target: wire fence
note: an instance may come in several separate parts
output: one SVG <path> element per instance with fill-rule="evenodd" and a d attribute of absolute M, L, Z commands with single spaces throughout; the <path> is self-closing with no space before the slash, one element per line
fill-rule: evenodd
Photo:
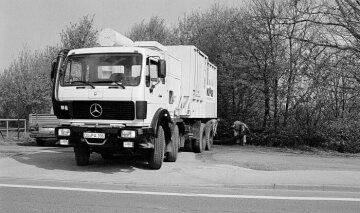
<path fill-rule="evenodd" d="M 4 139 L 9 137 L 9 133 L 12 132 L 17 132 L 17 136 L 19 140 L 20 137 L 20 133 L 23 132 L 25 135 L 26 133 L 27 128 L 26 123 L 26 119 L 0 119 L 0 137 L 2 137 Z"/>

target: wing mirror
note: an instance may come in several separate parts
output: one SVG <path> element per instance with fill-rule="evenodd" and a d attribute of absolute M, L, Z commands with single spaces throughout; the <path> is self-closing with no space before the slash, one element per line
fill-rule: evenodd
<path fill-rule="evenodd" d="M 162 59 L 161 59 L 157 62 L 159 63 L 158 70 L 158 76 L 161 78 L 165 78 L 166 76 L 166 61 Z"/>

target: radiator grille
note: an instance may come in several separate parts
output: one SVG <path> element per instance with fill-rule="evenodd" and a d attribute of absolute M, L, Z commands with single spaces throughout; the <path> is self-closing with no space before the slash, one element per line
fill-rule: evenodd
<path fill-rule="evenodd" d="M 134 107 L 134 102 L 130 101 L 73 101 L 70 109 L 71 117 L 74 119 L 95 119 L 118 120 L 134 120 L 134 114 L 135 116 Z M 102 114 L 98 117 L 94 117 L 90 112 L 90 108 L 93 104 L 97 104 L 101 106 Z"/>

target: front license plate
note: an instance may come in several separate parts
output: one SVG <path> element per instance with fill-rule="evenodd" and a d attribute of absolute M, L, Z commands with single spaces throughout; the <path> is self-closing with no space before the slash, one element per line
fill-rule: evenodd
<path fill-rule="evenodd" d="M 92 139 L 105 139 L 105 133 L 83 133 L 83 137 L 85 138 Z"/>
<path fill-rule="evenodd" d="M 134 146 L 133 142 L 123 142 L 124 149 L 125 148 L 133 148 Z"/>

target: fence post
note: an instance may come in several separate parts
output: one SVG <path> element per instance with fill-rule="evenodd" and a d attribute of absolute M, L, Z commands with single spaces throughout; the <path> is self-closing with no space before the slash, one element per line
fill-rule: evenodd
<path fill-rule="evenodd" d="M 18 116 L 17 125 L 17 133 L 18 131 L 17 137 L 19 141 L 20 131 L 20 120 Z"/>
<path fill-rule="evenodd" d="M 8 120 L 6 120 L 6 130 L 7 134 L 6 136 L 8 139 L 9 131 L 9 127 Z"/>

